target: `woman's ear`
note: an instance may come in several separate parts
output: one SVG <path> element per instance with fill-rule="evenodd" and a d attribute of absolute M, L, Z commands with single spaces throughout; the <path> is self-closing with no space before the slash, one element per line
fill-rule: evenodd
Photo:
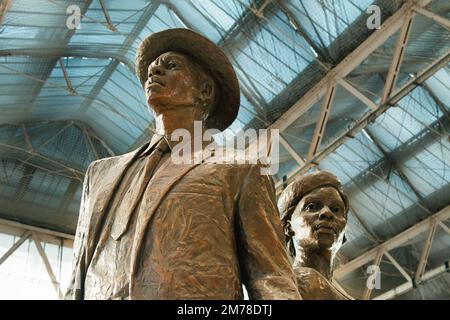
<path fill-rule="evenodd" d="M 295 233 L 292 229 L 291 224 L 289 219 L 288 222 L 287 220 L 283 227 L 284 231 L 284 234 L 289 237 L 291 237 L 295 235 Z"/>

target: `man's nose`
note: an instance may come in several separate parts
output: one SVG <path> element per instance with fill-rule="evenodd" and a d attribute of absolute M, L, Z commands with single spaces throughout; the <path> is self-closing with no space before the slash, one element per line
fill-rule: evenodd
<path fill-rule="evenodd" d="M 161 64 L 152 64 L 150 67 L 150 75 L 148 76 L 157 75 L 164 75 L 164 69 Z"/>
<path fill-rule="evenodd" d="M 319 215 L 319 219 L 324 219 L 331 220 L 335 217 L 334 216 L 332 212 L 328 206 L 324 206 L 320 212 Z"/>

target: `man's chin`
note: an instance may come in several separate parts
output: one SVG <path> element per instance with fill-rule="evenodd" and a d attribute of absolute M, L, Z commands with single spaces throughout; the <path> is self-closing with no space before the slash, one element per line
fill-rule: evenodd
<path fill-rule="evenodd" d="M 150 107 L 156 114 L 160 114 L 170 109 L 171 108 L 166 98 L 164 97 L 159 97 L 149 97 L 147 101 L 147 102 Z"/>

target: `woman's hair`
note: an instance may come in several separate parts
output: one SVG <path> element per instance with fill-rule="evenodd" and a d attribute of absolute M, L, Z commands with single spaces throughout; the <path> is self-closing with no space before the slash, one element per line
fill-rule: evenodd
<path fill-rule="evenodd" d="M 282 193 L 278 201 L 278 206 L 282 225 L 285 235 L 285 240 L 288 252 L 293 257 L 295 257 L 295 250 L 292 237 L 293 235 L 289 230 L 289 222 L 295 209 L 301 200 L 305 195 L 318 188 L 327 187 L 333 187 L 338 191 L 345 205 L 345 213 L 347 213 L 349 209 L 349 204 L 347 196 L 344 194 L 342 185 L 335 175 L 326 171 L 316 171 L 314 173 L 302 176 L 299 180 L 292 182 Z"/>

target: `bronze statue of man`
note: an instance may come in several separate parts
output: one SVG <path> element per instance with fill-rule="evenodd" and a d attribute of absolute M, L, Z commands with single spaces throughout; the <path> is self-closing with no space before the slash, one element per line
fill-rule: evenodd
<path fill-rule="evenodd" d="M 243 299 L 242 284 L 246 285 L 250 299 L 300 299 L 295 280 L 295 276 L 284 247 L 282 230 L 278 215 L 273 184 L 269 176 L 261 175 L 259 165 L 218 164 L 210 162 L 177 164 L 172 161 L 171 152 L 175 145 L 170 136 L 177 128 L 193 132 L 194 121 L 201 121 L 205 129 L 214 128 L 223 131 L 236 117 L 240 103 L 239 84 L 230 62 L 218 46 L 201 35 L 186 29 L 172 29 L 152 34 L 141 43 L 137 58 L 137 72 L 146 94 L 147 100 L 155 115 L 159 134 L 155 134 L 150 142 L 127 154 L 96 161 L 89 167 L 86 174 L 74 249 L 75 265 L 71 285 L 66 297 L 80 299 Z"/>
<path fill-rule="evenodd" d="M 299 291 L 303 298 L 309 300 L 335 300 L 352 299 L 347 293 L 333 284 L 332 279 L 335 257 L 343 242 L 344 231 L 347 221 L 347 215 L 349 207 L 348 200 L 342 189 L 342 185 L 334 175 L 325 171 L 320 171 L 303 176 L 298 180 L 292 183 L 284 190 L 279 199 L 278 203 L 288 251 L 293 259 L 294 270 L 296 274 Z"/>

